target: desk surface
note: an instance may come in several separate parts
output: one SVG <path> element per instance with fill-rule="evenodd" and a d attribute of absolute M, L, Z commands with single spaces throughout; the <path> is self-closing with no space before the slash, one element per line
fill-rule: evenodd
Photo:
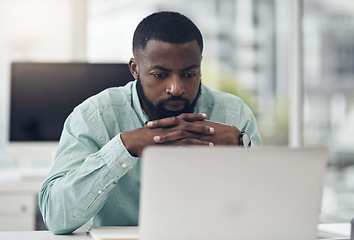
<path fill-rule="evenodd" d="M 72 234 L 66 235 L 55 235 L 48 231 L 32 231 L 0 232 L 0 240 L 6 239 L 11 240 L 24 240 L 22 239 L 31 240 L 91 240 L 93 239 L 86 231 L 78 229 L 77 231 Z M 324 230 L 328 233 L 335 233 L 348 236 L 350 229 L 350 224 L 319 224 L 319 230 Z M 320 237 L 319 239 L 339 239 L 343 240 L 344 239 L 349 240 L 351 237 L 342 237 L 338 238 L 338 237 L 331 236 L 327 238 Z"/>
<path fill-rule="evenodd" d="M 23 239 L 30 240 L 92 240 L 91 236 L 85 232 L 76 232 L 72 234 L 68 235 L 55 235 L 48 231 L 17 231 L 15 232 L 0 232 L 0 239 L 17 240 L 25 240 Z"/>

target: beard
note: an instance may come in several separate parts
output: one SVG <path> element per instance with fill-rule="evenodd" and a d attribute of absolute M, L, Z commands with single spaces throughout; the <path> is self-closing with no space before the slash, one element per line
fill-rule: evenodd
<path fill-rule="evenodd" d="M 199 97 L 200 97 L 201 91 L 201 82 L 199 83 L 199 87 L 198 92 L 196 97 L 191 104 L 189 100 L 184 98 L 180 96 L 171 96 L 168 98 L 164 100 L 159 101 L 155 106 L 152 102 L 148 100 L 144 92 L 141 82 L 140 76 L 138 74 L 137 85 L 137 92 L 139 97 L 140 103 L 142 106 L 146 106 L 147 110 L 153 118 L 149 120 L 155 120 L 170 117 L 177 116 L 183 113 L 193 113 L 194 111 L 195 106 Z M 182 110 L 178 111 L 171 111 L 164 108 L 163 105 L 167 102 L 172 100 L 176 100 L 185 102 L 185 106 Z"/>

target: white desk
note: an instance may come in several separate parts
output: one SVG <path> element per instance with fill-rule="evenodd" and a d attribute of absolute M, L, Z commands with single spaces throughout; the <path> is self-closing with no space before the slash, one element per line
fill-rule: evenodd
<path fill-rule="evenodd" d="M 55 235 L 48 231 L 20 231 L 16 232 L 0 232 L 0 239 L 3 240 L 92 240 L 91 236 L 89 235 L 85 232 L 79 232 L 68 235 Z"/>
<path fill-rule="evenodd" d="M 72 234 L 66 235 L 55 235 L 48 231 L 33 231 L 1 232 L 0 230 L 0 239 L 3 240 L 24 240 L 22 239 L 29 240 L 90 240 L 94 239 L 87 233 L 87 231 L 79 229 Z M 333 226 L 325 224 L 319 226 L 319 229 L 328 230 L 329 232 L 344 233 L 348 236 L 348 224 L 334 224 Z M 349 240 L 351 238 L 333 238 L 336 239 L 345 239 Z M 108 232 L 112 232 L 110 229 Z"/>

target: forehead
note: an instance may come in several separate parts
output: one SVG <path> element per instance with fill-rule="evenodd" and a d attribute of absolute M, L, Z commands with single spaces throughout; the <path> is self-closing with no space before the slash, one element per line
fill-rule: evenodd
<path fill-rule="evenodd" d="M 149 40 L 144 51 L 138 51 L 134 53 L 136 59 L 140 65 L 147 67 L 154 65 L 158 65 L 173 69 L 174 68 L 184 68 L 193 65 L 200 65 L 201 59 L 201 54 L 199 46 L 196 40 L 185 43 L 169 43 L 152 39 L 154 40 Z"/>

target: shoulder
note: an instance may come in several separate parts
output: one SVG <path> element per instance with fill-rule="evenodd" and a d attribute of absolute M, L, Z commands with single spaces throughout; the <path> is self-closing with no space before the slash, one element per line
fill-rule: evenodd
<path fill-rule="evenodd" d="M 250 136 L 254 145 L 257 146 L 261 146 L 261 141 L 260 136 L 258 130 L 257 122 L 252 111 L 244 102 L 241 98 L 234 95 L 223 92 L 213 90 L 203 85 L 202 90 L 202 94 L 201 96 L 202 100 L 200 103 L 200 108 L 201 112 L 206 112 L 209 117 L 209 120 L 233 125 L 239 129 L 247 132 Z"/>
<path fill-rule="evenodd" d="M 128 82 L 125 86 L 119 87 L 114 87 L 106 89 L 99 93 L 87 99 L 75 108 L 74 111 L 79 111 L 88 115 L 90 115 L 94 112 L 100 109 L 111 108 L 120 108 L 126 106 L 131 106 L 132 92 L 133 82 Z"/>
<path fill-rule="evenodd" d="M 202 97 L 204 102 L 209 105 L 213 105 L 215 107 L 225 107 L 229 109 L 232 108 L 238 108 L 245 105 L 245 104 L 241 98 L 237 96 L 224 92 L 212 89 L 204 85 L 202 85 Z"/>
<path fill-rule="evenodd" d="M 215 121 L 231 124 L 239 125 L 242 122 L 253 118 L 253 113 L 240 97 L 227 93 L 215 90 L 203 85 L 202 88 L 202 94 L 200 97 L 201 101 L 198 101 L 199 105 L 198 111 L 207 113 L 207 115 L 210 115 L 210 120 Z"/>

